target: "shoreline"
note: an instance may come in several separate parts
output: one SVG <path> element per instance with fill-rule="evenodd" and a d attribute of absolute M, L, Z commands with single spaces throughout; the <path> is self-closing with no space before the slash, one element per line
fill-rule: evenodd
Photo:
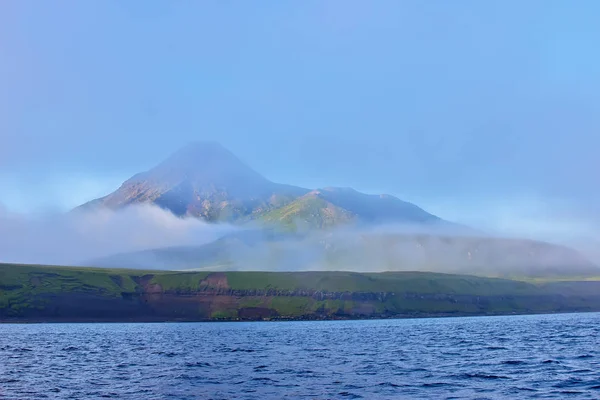
<path fill-rule="evenodd" d="M 497 317 L 570 314 L 583 314 L 600 313 L 600 309 L 594 310 L 557 311 L 541 312 L 522 312 L 500 313 L 463 314 L 453 313 L 429 313 L 428 315 L 418 314 L 413 315 L 407 314 L 386 317 L 382 316 L 349 317 L 345 318 L 340 317 L 304 318 L 286 317 L 265 319 L 185 319 L 178 320 L 174 319 L 148 318 L 132 319 L 101 319 L 97 318 L 91 319 L 48 318 L 32 319 L 0 319 L 0 325 L 41 324 L 122 324 L 126 323 L 137 324 L 156 324 L 179 323 L 245 323 L 249 322 L 266 323 L 291 322 L 321 322 L 344 321 L 392 320 L 425 319 L 460 318 Z"/>
<path fill-rule="evenodd" d="M 505 279 L 421 272 L 373 273 L 326 272 L 164 272 L 150 273 L 146 271 L 52 267 L 0 264 L 0 323 L 155 323 L 180 322 L 317 321 L 429 318 L 547 314 L 600 311 L 600 281 L 570 281 L 534 283 Z"/>

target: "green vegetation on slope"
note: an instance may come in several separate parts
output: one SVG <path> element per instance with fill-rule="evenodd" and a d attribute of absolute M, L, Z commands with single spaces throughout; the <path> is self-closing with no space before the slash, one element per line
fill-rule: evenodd
<path fill-rule="evenodd" d="M 364 292 L 377 293 L 381 292 L 402 293 L 406 292 L 431 294 L 436 293 L 480 295 L 496 295 L 500 294 L 513 295 L 538 292 L 539 287 L 528 283 L 503 279 L 478 277 L 474 276 L 424 272 L 401 272 L 367 273 L 341 272 L 334 271 L 328 272 L 316 271 L 312 272 L 225 272 L 231 289 L 247 290 L 251 289 L 308 290 L 339 292 Z"/>
<path fill-rule="evenodd" d="M 43 297 L 64 293 L 82 293 L 95 294 L 107 297 L 121 298 L 122 293 L 134 293 L 137 289 L 137 285 L 133 278 L 145 274 L 141 270 L 107 269 L 45 266 L 29 265 L 0 264 L 0 308 L 26 308 L 30 306 L 42 307 L 47 302 Z"/>
<path fill-rule="evenodd" d="M 0 319 L 43 319 L 76 320 L 100 318 L 106 320 L 170 320 L 308 318 L 392 317 L 406 315 L 479 315 L 484 314 L 571 311 L 600 311 L 600 281 L 564 281 L 530 282 L 460 275 L 420 272 L 356 273 L 348 272 L 186 272 L 85 268 L 0 264 Z"/>
<path fill-rule="evenodd" d="M 329 228 L 341 224 L 351 223 L 356 220 L 356 216 L 350 212 L 342 208 L 336 206 L 320 197 L 317 193 L 311 192 L 282 207 L 273 210 L 263 214 L 260 219 L 265 223 L 273 225 L 280 226 L 285 230 L 295 231 L 309 229 L 320 229 Z"/>
<path fill-rule="evenodd" d="M 150 282 L 153 284 L 158 284 L 164 291 L 192 291 L 198 289 L 201 281 L 205 279 L 209 274 L 209 272 L 165 272 L 157 274 L 153 272 L 154 274 Z"/>

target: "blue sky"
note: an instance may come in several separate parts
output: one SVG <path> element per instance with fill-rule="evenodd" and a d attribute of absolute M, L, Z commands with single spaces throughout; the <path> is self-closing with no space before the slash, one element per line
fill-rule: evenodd
<path fill-rule="evenodd" d="M 599 2 L 595 1 L 327 1 L 277 2 L 94 1 L 35 2 L 31 1 L 0 2 L 0 203 L 10 211 L 64 210 L 115 189 L 126 178 L 153 165 L 190 140 L 217 140 L 271 180 L 311 187 L 348 185 L 367 192 L 386 192 L 414 202 L 446 218 L 511 231 L 549 230 L 595 232 L 600 218 L 598 174 L 600 170 L 600 52 Z"/>

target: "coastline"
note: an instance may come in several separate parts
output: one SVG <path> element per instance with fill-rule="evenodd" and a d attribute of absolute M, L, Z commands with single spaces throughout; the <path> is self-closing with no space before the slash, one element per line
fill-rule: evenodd
<path fill-rule="evenodd" d="M 354 273 L 337 271 L 327 272 L 191 272 L 155 271 L 0 264 L 0 323 L 30 323 L 197 322 L 300 321 L 430 318 L 540 314 L 600 311 L 600 281 L 559 281 L 533 282 L 465 275 L 419 272 Z"/>
<path fill-rule="evenodd" d="M 286 317 L 266 319 L 196 319 L 198 320 L 189 319 L 171 320 L 158 318 L 120 319 L 120 320 L 108 318 L 104 319 L 91 319 L 50 318 L 30 319 L 0 319 L 0 325 L 37 324 L 120 324 L 124 323 L 141 324 L 191 323 L 237 323 L 258 322 L 262 323 L 295 322 L 353 321 L 386 320 L 427 319 L 458 318 L 499 317 L 574 314 L 583 314 L 600 313 L 600 308 L 596 310 L 533 312 L 521 312 L 474 314 L 433 313 L 425 314 L 410 314 L 391 316 L 374 316 L 354 317 L 342 318 L 344 317 L 327 316 L 320 318 L 313 318 L 309 317 L 303 318 Z"/>

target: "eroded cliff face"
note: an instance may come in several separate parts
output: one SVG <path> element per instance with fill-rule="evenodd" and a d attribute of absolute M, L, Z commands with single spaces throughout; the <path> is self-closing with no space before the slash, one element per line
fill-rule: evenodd
<path fill-rule="evenodd" d="M 295 320 L 370 318 L 386 318 L 420 316 L 478 315 L 545 312 L 591 311 L 600 310 L 600 291 L 592 290 L 584 296 L 575 294 L 567 296 L 543 290 L 519 295 L 511 294 L 475 295 L 451 293 L 418 293 L 410 290 L 402 292 L 371 291 L 284 290 L 275 288 L 257 289 L 233 289 L 226 273 L 209 273 L 194 286 L 170 288 L 156 281 L 156 276 L 151 274 L 131 277 L 135 284 L 134 290 L 127 286 L 124 277 L 110 276 L 112 283 L 125 290 L 108 293 L 90 286 L 76 291 L 59 291 L 52 293 L 36 292 L 48 283 L 42 274 L 30 278 L 31 294 L 17 303 L 10 303 L 0 308 L 0 320 L 43 321 L 196 321 L 219 320 Z"/>

